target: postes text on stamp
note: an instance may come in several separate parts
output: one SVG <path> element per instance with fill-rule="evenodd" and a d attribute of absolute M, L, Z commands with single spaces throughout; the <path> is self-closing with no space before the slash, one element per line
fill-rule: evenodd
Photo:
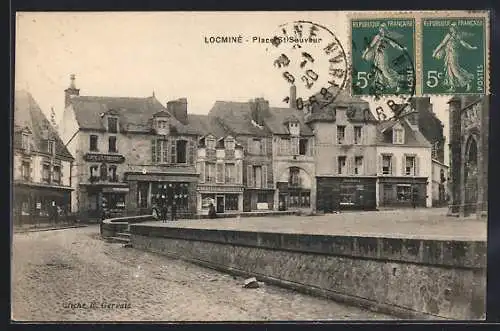
<path fill-rule="evenodd" d="M 359 19 L 351 19 L 351 29 L 352 47 L 351 51 L 352 63 L 351 77 L 352 83 L 352 94 L 379 97 L 387 95 L 413 95 L 416 86 L 414 65 L 415 53 L 415 20 L 411 18 L 367 18 Z"/>
<path fill-rule="evenodd" d="M 451 94 L 455 93 L 464 94 L 485 94 L 485 88 L 485 19 L 481 17 L 474 18 L 424 18 L 422 22 L 422 82 L 424 94 Z"/>

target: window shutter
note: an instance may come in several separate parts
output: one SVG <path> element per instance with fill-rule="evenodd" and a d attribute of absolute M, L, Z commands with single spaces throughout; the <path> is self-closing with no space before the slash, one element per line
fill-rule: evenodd
<path fill-rule="evenodd" d="M 420 175 L 419 172 L 419 157 L 417 156 L 415 156 L 414 163 L 415 161 L 415 166 L 414 164 L 415 170 L 415 174 L 413 175 L 418 176 Z"/>
<path fill-rule="evenodd" d="M 262 188 L 267 188 L 267 183 L 268 185 L 267 180 L 268 176 L 266 175 L 268 175 L 267 170 L 268 169 L 266 165 L 263 165 L 262 168 Z"/>
<path fill-rule="evenodd" d="M 247 168 L 247 187 L 253 187 L 253 167 L 252 165 L 248 165 Z"/>
<path fill-rule="evenodd" d="M 156 158 L 156 140 L 154 139 L 152 139 L 152 146 L 151 151 L 152 159 L 152 163 L 156 163 L 157 159 Z"/>
<path fill-rule="evenodd" d="M 299 145 L 299 139 L 297 137 L 293 137 L 291 140 L 291 149 L 292 155 L 298 155 L 299 153 L 299 148 L 298 143 Z"/>
<path fill-rule="evenodd" d="M 241 184 L 242 182 L 242 176 L 241 172 L 242 168 L 242 164 L 241 162 L 237 162 L 235 167 L 236 169 L 236 182 L 237 184 Z"/>
<path fill-rule="evenodd" d="M 377 157 L 377 167 L 376 174 L 383 174 L 383 157 L 380 153 Z"/>
<path fill-rule="evenodd" d="M 397 158 L 393 155 L 391 155 L 391 161 L 390 174 L 393 175 L 397 175 L 395 171 L 396 171 L 397 167 Z"/>
<path fill-rule="evenodd" d="M 247 148 L 247 152 L 250 154 L 254 154 L 253 147 L 253 140 L 252 138 L 248 138 L 248 140 L 247 144 L 248 144 Z"/>
<path fill-rule="evenodd" d="M 333 172 L 334 174 L 338 174 L 338 158 L 339 157 L 335 156 L 333 158 Z"/>
<path fill-rule="evenodd" d="M 175 139 L 171 139 L 170 141 L 171 149 L 171 163 L 177 163 L 176 154 L 176 141 Z"/>
<path fill-rule="evenodd" d="M 196 150 L 195 145 L 193 139 L 189 139 L 187 149 L 187 158 L 188 164 L 192 165 L 193 164 L 195 163 L 195 158 Z"/>
<path fill-rule="evenodd" d="M 307 154 L 309 156 L 314 156 L 314 138 L 309 138 L 308 141 L 308 145 L 307 149 L 308 147 Z"/>
<path fill-rule="evenodd" d="M 264 138 L 263 137 L 261 141 L 262 151 L 262 155 L 266 155 L 267 153 L 267 140 L 269 139 Z"/>
<path fill-rule="evenodd" d="M 163 159 L 159 160 L 161 162 L 165 163 L 169 163 L 169 147 L 168 140 L 163 140 L 162 143 L 162 149 Z"/>
<path fill-rule="evenodd" d="M 199 179 L 200 183 L 204 183 L 205 179 L 205 163 L 203 162 L 197 162 L 197 170 L 200 175 Z"/>

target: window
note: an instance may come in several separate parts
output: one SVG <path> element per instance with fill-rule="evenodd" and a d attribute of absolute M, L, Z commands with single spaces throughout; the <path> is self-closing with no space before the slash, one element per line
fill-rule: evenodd
<path fill-rule="evenodd" d="M 264 154 L 263 151 L 263 141 L 260 139 L 253 139 L 252 147 L 252 154 L 255 154 L 260 155 Z"/>
<path fill-rule="evenodd" d="M 302 155 L 308 155 L 308 139 L 300 139 L 299 142 L 299 154 Z"/>
<path fill-rule="evenodd" d="M 61 170 L 60 166 L 54 166 L 53 169 L 53 182 L 59 184 L 60 184 L 61 178 Z"/>
<path fill-rule="evenodd" d="M 55 142 L 52 140 L 48 140 L 47 143 L 47 150 L 49 154 L 54 155 L 55 153 Z"/>
<path fill-rule="evenodd" d="M 236 181 L 236 167 L 234 163 L 226 163 L 225 168 L 225 182 L 228 183 L 235 183 Z"/>
<path fill-rule="evenodd" d="M 109 166 L 109 181 L 112 182 L 118 182 L 117 170 L 117 166 L 116 165 L 113 165 Z"/>
<path fill-rule="evenodd" d="M 90 151 L 98 151 L 98 136 L 96 135 L 90 135 Z"/>
<path fill-rule="evenodd" d="M 236 194 L 226 194 L 225 197 L 225 210 L 238 210 L 238 195 Z"/>
<path fill-rule="evenodd" d="M 90 181 L 95 181 L 98 177 L 98 167 L 97 165 L 93 165 L 91 166 L 90 167 Z"/>
<path fill-rule="evenodd" d="M 30 136 L 28 134 L 24 133 L 22 135 L 22 148 L 27 151 L 31 150 L 30 149 Z"/>
<path fill-rule="evenodd" d="M 207 183 L 214 182 L 215 182 L 215 163 L 206 163 L 205 180 Z"/>
<path fill-rule="evenodd" d="M 404 142 L 404 130 L 401 128 L 395 128 L 393 131 L 393 143 L 396 144 L 403 144 Z"/>
<path fill-rule="evenodd" d="M 30 180 L 30 163 L 26 161 L 23 161 L 22 164 L 22 179 L 25 180 Z"/>
<path fill-rule="evenodd" d="M 354 126 L 354 143 L 357 144 L 361 144 L 362 140 L 362 127 L 360 126 Z"/>
<path fill-rule="evenodd" d="M 338 159 L 338 174 L 345 174 L 346 168 L 346 156 L 339 156 Z"/>
<path fill-rule="evenodd" d="M 292 208 L 309 208 L 310 206 L 310 192 L 290 192 L 289 197 L 289 206 Z"/>
<path fill-rule="evenodd" d="M 411 189 L 411 185 L 397 185 L 396 189 L 397 195 L 397 200 L 401 202 L 411 201 L 412 192 Z"/>
<path fill-rule="evenodd" d="M 291 140 L 291 149 L 292 155 L 298 155 L 299 153 L 299 139 L 297 137 L 293 137 Z"/>
<path fill-rule="evenodd" d="M 207 138 L 207 149 L 215 149 L 216 145 L 216 142 L 214 138 L 210 137 L 211 138 Z"/>
<path fill-rule="evenodd" d="M 176 143 L 176 149 L 177 159 L 177 163 L 187 163 L 187 141 L 185 140 L 177 140 Z"/>
<path fill-rule="evenodd" d="M 346 143 L 345 142 L 345 126 L 338 125 L 337 128 L 337 143 L 340 144 Z"/>
<path fill-rule="evenodd" d="M 108 132 L 113 133 L 117 133 L 118 125 L 118 119 L 114 117 L 108 117 Z"/>
<path fill-rule="evenodd" d="M 300 186 L 301 182 L 300 179 L 300 169 L 295 167 L 289 169 L 289 185 L 292 186 Z"/>
<path fill-rule="evenodd" d="M 216 172 L 217 170 L 216 177 L 216 182 L 219 183 L 224 183 L 224 164 L 222 163 L 217 163 L 216 166 Z"/>
<path fill-rule="evenodd" d="M 392 156 L 390 155 L 383 155 L 382 158 L 382 174 L 387 175 L 391 174 L 392 172 Z"/>
<path fill-rule="evenodd" d="M 355 159 L 355 164 L 354 173 L 357 175 L 359 175 L 363 173 L 363 157 L 361 156 L 356 156 Z"/>
<path fill-rule="evenodd" d="M 42 169 L 42 181 L 45 183 L 50 183 L 50 165 L 48 164 L 43 164 Z"/>
<path fill-rule="evenodd" d="M 121 193 L 103 193 L 103 199 L 109 209 L 125 209 L 125 194 Z"/>
<path fill-rule="evenodd" d="M 108 173 L 107 169 L 107 165 L 103 163 L 102 165 L 101 163 L 100 170 L 100 179 L 104 181 L 107 180 L 107 173 Z"/>
<path fill-rule="evenodd" d="M 283 155 L 290 155 L 290 139 L 288 138 L 281 138 L 280 150 L 280 154 Z"/>
<path fill-rule="evenodd" d="M 232 139 L 227 139 L 225 143 L 225 146 L 227 150 L 234 150 L 235 148 L 235 141 Z"/>
<path fill-rule="evenodd" d="M 259 188 L 263 187 L 262 186 L 262 167 L 260 166 L 254 166 L 253 170 L 254 172 L 254 187 Z"/>
<path fill-rule="evenodd" d="M 406 156 L 405 159 L 405 175 L 415 176 L 415 157 L 413 156 Z"/>
<path fill-rule="evenodd" d="M 138 194 L 137 199 L 137 203 L 139 208 L 147 208 L 148 206 L 148 201 L 149 183 L 147 182 L 138 182 L 138 187 L 137 192 Z"/>
<path fill-rule="evenodd" d="M 152 139 L 152 162 L 155 163 L 168 163 L 168 144 L 167 140 L 156 139 Z"/>
<path fill-rule="evenodd" d="M 157 122 L 157 126 L 159 129 L 163 129 L 167 128 L 167 126 L 168 122 L 165 120 L 158 120 Z"/>
<path fill-rule="evenodd" d="M 109 146 L 109 152 L 117 152 L 116 140 L 116 136 L 111 136 L 108 138 Z"/>

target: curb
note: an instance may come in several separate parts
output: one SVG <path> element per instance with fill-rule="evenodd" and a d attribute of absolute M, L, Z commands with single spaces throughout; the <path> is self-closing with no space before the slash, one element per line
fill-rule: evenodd
<path fill-rule="evenodd" d="M 79 228 L 86 227 L 89 225 L 74 225 L 72 226 L 56 227 L 33 229 L 28 229 L 24 230 L 16 229 L 13 230 L 13 233 L 21 233 L 36 232 L 51 231 L 67 229 L 74 228 Z"/>

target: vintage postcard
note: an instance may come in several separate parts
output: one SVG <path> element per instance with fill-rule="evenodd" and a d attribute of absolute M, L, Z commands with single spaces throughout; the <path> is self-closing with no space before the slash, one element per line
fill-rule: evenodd
<path fill-rule="evenodd" d="M 449 11 L 301 11 L 295 12 L 16 12 L 14 120 L 12 154 L 12 320 L 16 322 L 192 321 L 482 320 L 486 318 L 486 260 L 488 208 L 488 158 L 490 74 L 489 12 Z"/>

